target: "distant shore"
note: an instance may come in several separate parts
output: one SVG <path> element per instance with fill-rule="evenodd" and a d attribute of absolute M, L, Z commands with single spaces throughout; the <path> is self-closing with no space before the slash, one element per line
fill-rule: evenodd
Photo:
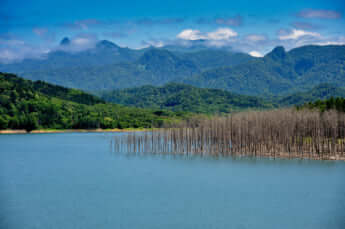
<path fill-rule="evenodd" d="M 19 130 L 0 130 L 0 134 L 28 134 L 47 133 L 89 133 L 100 132 L 98 133 L 105 132 L 127 132 L 140 131 L 144 131 L 148 129 L 139 128 L 133 129 L 135 128 L 130 128 L 128 129 L 64 129 L 66 130 L 60 129 L 44 129 L 34 130 L 29 132 L 23 129 Z"/>

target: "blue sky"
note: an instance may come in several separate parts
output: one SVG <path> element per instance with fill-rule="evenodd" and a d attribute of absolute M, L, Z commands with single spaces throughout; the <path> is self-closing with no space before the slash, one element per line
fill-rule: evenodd
<path fill-rule="evenodd" d="M 211 46 L 230 46 L 235 50 L 250 53 L 257 56 L 263 55 L 279 44 L 288 49 L 308 44 L 345 44 L 345 4 L 343 0 L 283 1 L 270 0 L 252 1 L 245 0 L 237 1 L 210 0 L 160 1 L 156 0 L 136 1 L 119 1 L 61 0 L 57 1 L 39 0 L 0 0 L 0 60 L 7 62 L 30 57 L 38 57 L 43 54 L 56 49 L 62 37 L 70 37 L 77 50 L 90 48 L 99 40 L 106 39 L 114 42 L 121 46 L 133 48 L 141 48 L 150 45 L 159 46 L 171 44 L 181 44 L 188 45 L 191 40 L 203 39 Z"/>

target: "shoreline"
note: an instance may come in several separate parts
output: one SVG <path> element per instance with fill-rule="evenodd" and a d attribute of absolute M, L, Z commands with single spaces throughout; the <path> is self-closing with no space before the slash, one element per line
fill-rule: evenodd
<path fill-rule="evenodd" d="M 270 153 L 258 154 L 256 155 L 240 153 L 241 154 L 231 154 L 225 155 L 209 153 L 211 154 L 186 153 L 152 153 L 136 152 L 134 153 L 125 153 L 123 154 L 132 155 L 142 155 L 146 156 L 150 155 L 154 156 L 161 155 L 167 155 L 178 156 L 185 157 L 183 156 L 192 157 L 203 157 L 226 158 L 232 158 L 236 159 L 247 158 L 253 158 L 260 159 L 260 158 L 273 160 L 277 159 L 284 160 L 302 160 L 323 161 L 341 161 L 345 162 L 345 155 L 340 154 L 332 155 L 324 155 L 312 154 L 308 155 L 306 154 L 302 155 L 295 153 L 278 153 L 274 154 Z"/>
<path fill-rule="evenodd" d="M 333 154 L 334 155 L 316 154 L 306 154 L 302 155 L 294 153 L 280 152 L 282 153 L 274 153 L 276 154 L 268 153 L 258 153 L 257 155 L 238 153 L 240 154 L 229 155 L 227 156 L 239 157 L 237 158 L 246 157 L 266 158 L 275 159 L 294 159 L 311 160 L 334 161 L 345 161 L 345 155 Z M 136 128 L 130 129 L 132 128 L 124 129 L 102 129 L 67 129 L 63 130 L 55 129 L 45 129 L 35 130 L 28 132 L 22 129 L 20 130 L 0 130 L 0 134 L 35 134 L 56 133 L 110 133 L 129 132 L 146 131 L 150 131 L 151 129 L 140 128 L 134 129 Z M 210 156 L 221 156 L 216 154 L 211 153 Z M 176 153 L 175 155 L 184 155 L 182 154 Z"/>
<path fill-rule="evenodd" d="M 63 130 L 55 129 L 46 129 L 34 130 L 29 132 L 23 129 L 13 130 L 0 130 L 0 135 L 3 134 L 30 134 L 49 133 L 99 133 L 118 132 L 129 132 L 142 131 L 146 131 L 149 129 L 143 129 L 139 128 L 137 129 L 67 129 Z"/>

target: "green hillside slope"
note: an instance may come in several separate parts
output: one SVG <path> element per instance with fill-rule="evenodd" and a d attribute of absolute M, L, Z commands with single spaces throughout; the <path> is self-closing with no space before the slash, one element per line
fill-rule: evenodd
<path fill-rule="evenodd" d="M 235 110 L 272 108 L 272 105 L 259 98 L 248 96 L 239 95 L 222 90 L 212 89 L 198 88 L 188 85 L 174 83 L 170 83 L 160 87 L 146 86 L 135 88 L 111 91 L 102 93 L 102 98 L 107 101 L 125 105 L 138 107 L 160 109 L 166 109 L 176 111 L 187 111 L 197 113 L 228 113 Z"/>
<path fill-rule="evenodd" d="M 320 84 L 312 89 L 304 92 L 299 92 L 280 98 L 275 99 L 276 102 L 282 106 L 299 105 L 310 102 L 313 102 L 317 100 L 324 100 L 328 99 L 332 97 L 341 97 L 345 98 L 345 88 L 340 88 L 330 84 Z"/>
<path fill-rule="evenodd" d="M 44 128 L 63 129 L 78 129 L 101 128 L 133 128 L 157 126 L 162 125 L 164 121 L 170 121 L 181 118 L 172 112 L 155 111 L 136 108 L 130 108 L 119 105 L 105 103 L 104 101 L 96 97 L 74 89 L 69 89 L 41 82 L 34 82 L 20 78 L 11 74 L 0 73 L 0 129 L 24 129 L 31 130 Z"/>

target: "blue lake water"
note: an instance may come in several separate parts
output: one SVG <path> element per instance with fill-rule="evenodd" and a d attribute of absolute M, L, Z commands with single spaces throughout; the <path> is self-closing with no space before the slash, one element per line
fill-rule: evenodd
<path fill-rule="evenodd" d="M 116 134 L 90 133 L 0 135 L 0 229 L 11 229 L 172 229 L 223 229 L 227 228 L 244 229 L 254 228 L 273 229 L 341 229 L 345 228 L 345 162 L 295 160 L 190 158 L 154 156 L 125 156 L 110 151 L 110 137 Z"/>

